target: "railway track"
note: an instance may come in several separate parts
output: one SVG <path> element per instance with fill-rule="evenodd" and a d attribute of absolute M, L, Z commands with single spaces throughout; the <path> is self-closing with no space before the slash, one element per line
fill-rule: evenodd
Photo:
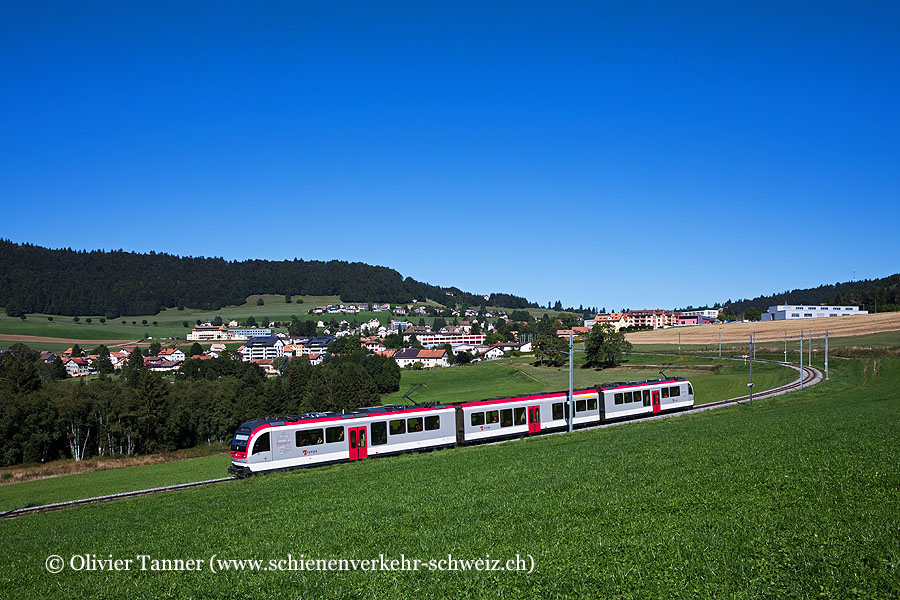
<path fill-rule="evenodd" d="M 0 518 L 13 518 L 35 513 L 48 512 L 70 507 L 166 492 L 237 480 L 233 476 L 221 478 L 134 491 L 17 509 L 0 512 Z M 767 362 L 779 364 L 801 371 L 801 377 L 786 385 L 753 394 L 753 399 L 762 399 L 784 394 L 804 386 L 814 385 L 823 379 L 822 373 L 814 368 L 806 366 L 801 369 L 793 364 L 770 360 L 756 359 L 756 362 Z M 682 415 L 707 411 L 726 406 L 749 402 L 751 398 L 747 395 L 731 399 L 703 404 L 687 410 L 610 423 L 606 423 L 578 429 L 579 431 L 604 428 L 634 422 L 676 417 Z M 506 443 L 510 440 L 491 443 Z M 567 433 L 564 431 L 555 433 Z"/>

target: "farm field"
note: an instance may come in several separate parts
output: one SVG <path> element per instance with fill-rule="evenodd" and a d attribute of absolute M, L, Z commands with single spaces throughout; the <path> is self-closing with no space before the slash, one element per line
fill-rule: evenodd
<path fill-rule="evenodd" d="M 224 450 L 220 457 L 188 459 L 169 464 L 178 466 L 155 465 L 115 469 L 115 474 L 106 471 L 54 477 L 37 481 L 0 485 L 0 510 L 6 510 L 177 483 L 183 483 L 224 476 L 229 462 Z M 413 393 L 412 398 L 417 402 L 446 402 L 562 390 L 568 387 L 568 370 L 532 366 L 523 358 L 487 362 L 469 366 L 423 371 L 402 371 L 401 392 L 385 397 L 384 403 L 403 402 L 401 397 L 413 382 L 426 382 L 428 386 Z M 720 364 L 688 357 L 674 360 L 650 356 L 631 356 L 626 367 L 599 372 L 575 368 L 575 387 L 585 387 L 611 381 L 657 378 L 660 365 L 671 362 L 674 366 L 666 371 L 667 375 L 689 377 L 694 387 L 698 404 L 739 396 L 746 393 L 747 367 L 741 362 L 724 361 Z M 770 389 L 796 379 L 795 371 L 775 365 L 757 364 L 754 369 L 754 379 L 758 390 Z"/>
<path fill-rule="evenodd" d="M 832 382 L 757 403 L 671 419 L 488 446 L 471 447 L 264 476 L 227 484 L 60 511 L 0 522 L 0 533 L 17 548 L 0 556 L 0 585 L 5 597 L 401 597 L 454 598 L 615 597 L 620 598 L 893 597 L 898 589 L 900 470 L 896 440 L 900 434 L 900 358 L 842 360 L 835 363 Z M 398 558 L 439 559 L 451 554 L 457 559 L 534 557 L 534 572 L 341 572 L 279 571 L 210 573 L 207 559 L 284 559 L 290 553 L 295 558 Z M 52 553 L 66 558 L 89 552 L 103 558 L 200 558 L 203 566 L 197 572 L 45 572 L 44 561 Z"/>
<path fill-rule="evenodd" d="M 629 333 L 626 338 L 637 347 L 652 344 L 677 344 L 680 335 L 682 345 L 690 344 L 713 345 L 717 343 L 719 333 L 721 333 L 723 343 L 746 343 L 751 333 L 755 334 L 757 343 L 782 341 L 786 329 L 789 336 L 799 335 L 801 329 L 807 333 L 812 326 L 814 334 L 823 334 L 827 327 L 831 339 L 849 336 L 864 336 L 886 332 L 900 332 L 900 312 L 891 312 L 856 316 L 810 319 L 795 319 L 783 321 L 740 323 L 678 327 Z"/>

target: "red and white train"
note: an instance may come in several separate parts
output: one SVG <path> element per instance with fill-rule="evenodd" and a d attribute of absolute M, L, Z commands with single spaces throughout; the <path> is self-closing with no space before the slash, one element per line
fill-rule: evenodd
<path fill-rule="evenodd" d="M 256 473 L 357 460 L 372 457 L 449 447 L 563 430 L 568 428 L 569 410 L 568 391 L 458 403 L 408 406 L 392 405 L 362 409 L 345 413 L 308 413 L 302 416 L 263 419 L 246 422 L 236 430 L 231 445 L 232 464 L 228 472 L 241 477 Z M 638 382 L 619 382 L 573 392 L 574 415 L 573 427 L 584 427 L 601 423 L 687 409 L 694 406 L 694 395 L 691 383 L 682 377 Z"/>

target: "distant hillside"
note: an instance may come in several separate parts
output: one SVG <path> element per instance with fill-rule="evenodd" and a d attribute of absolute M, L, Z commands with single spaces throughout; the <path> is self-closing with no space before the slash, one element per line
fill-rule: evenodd
<path fill-rule="evenodd" d="M 740 315 L 748 308 L 755 307 L 764 312 L 772 305 L 791 304 L 865 305 L 865 309 L 872 312 L 877 301 L 878 312 L 896 311 L 900 309 L 900 273 L 879 279 L 856 281 L 824 285 L 809 289 L 799 289 L 766 296 L 760 296 L 753 299 L 730 300 L 724 304 L 726 308 L 730 307 L 735 314 Z"/>
<path fill-rule="evenodd" d="M 265 260 L 227 261 L 221 258 L 185 257 L 153 252 L 147 254 L 119 251 L 74 251 L 70 249 L 52 249 L 0 239 L 0 303 L 12 317 L 35 312 L 66 315 L 105 315 L 110 316 L 154 314 L 164 308 L 179 306 L 209 310 L 242 303 L 251 294 L 338 295 L 345 301 L 406 303 L 416 299 L 423 302 L 426 298 L 443 304 L 480 305 L 485 298 L 454 288 L 443 288 L 411 279 L 390 268 L 341 261 Z M 526 299 L 508 294 L 492 294 L 487 304 L 512 308 L 537 307 Z"/>

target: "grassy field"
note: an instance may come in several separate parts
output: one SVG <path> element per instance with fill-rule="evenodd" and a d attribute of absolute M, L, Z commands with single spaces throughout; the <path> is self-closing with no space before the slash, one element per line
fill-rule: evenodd
<path fill-rule="evenodd" d="M 98 315 L 80 315 L 78 324 L 72 321 L 72 317 L 40 314 L 28 314 L 26 320 L 6 316 L 4 309 L 0 318 L 0 335 L 26 335 L 39 337 L 84 340 L 137 340 L 147 336 L 159 339 L 177 338 L 183 340 L 199 318 L 202 322 L 211 321 L 217 316 L 221 316 L 226 323 L 232 319 L 241 321 L 252 315 L 260 322 L 264 316 L 274 321 L 288 321 L 293 314 L 302 320 L 346 320 L 365 321 L 375 318 L 384 322 L 394 317 L 389 313 L 364 312 L 353 315 L 307 315 L 308 311 L 315 306 L 342 303 L 337 296 L 295 296 L 292 303 L 285 303 L 283 295 L 256 295 L 248 297 L 246 304 L 238 306 L 228 306 L 216 311 L 206 311 L 187 309 L 180 311 L 175 308 L 167 309 L 156 315 L 126 316 L 108 320 L 105 324 L 100 324 Z M 7 347 L 16 341 L 0 341 L 0 347 Z M 51 345 L 43 342 L 40 349 L 58 349 L 43 347 Z M 88 316 L 93 320 L 91 324 L 84 322 Z M 263 300 L 264 306 L 256 305 L 259 299 Z M 47 316 L 52 316 L 54 321 L 48 321 Z M 184 327 L 183 321 L 188 321 L 188 327 Z M 303 304 L 297 304 L 296 300 L 302 300 Z M 144 319 L 149 325 L 141 325 Z M 158 324 L 152 325 L 155 320 Z"/>
<path fill-rule="evenodd" d="M 271 475 L 218 486 L 73 509 L 0 522 L 0 534 L 16 543 L 0 556 L 0 589 L 4 598 L 65 597 L 349 597 L 508 598 L 565 597 L 670 598 L 895 597 L 900 589 L 900 466 L 896 441 L 900 436 L 900 359 L 857 359 L 837 362 L 833 379 L 814 388 L 757 403 L 656 422 L 631 424 L 614 428 Z M 531 574 L 508 572 L 209 572 L 208 558 L 280 560 L 290 554 L 307 558 L 412 558 L 423 559 L 533 556 L 535 567 Z M 78 572 L 46 573 L 45 557 L 86 554 L 134 559 L 139 553 L 158 558 L 202 559 L 200 572 Z"/>
<path fill-rule="evenodd" d="M 425 383 L 426 387 L 414 391 L 410 396 L 417 402 L 453 402 L 501 396 L 564 390 L 568 388 L 568 368 L 535 367 L 531 364 L 534 358 L 526 357 L 504 359 L 460 367 L 422 371 L 403 370 L 400 391 L 386 398 L 385 403 L 400 402 L 413 383 Z M 663 357 L 637 354 L 629 355 L 627 363 L 620 368 L 601 370 L 583 369 L 578 366 L 583 362 L 583 353 L 575 352 L 574 385 L 578 390 L 613 381 L 630 381 L 658 378 L 661 365 L 672 365 L 664 370 L 667 376 L 682 376 L 690 379 L 695 389 L 695 397 L 698 404 L 717 401 L 746 394 L 749 369 L 742 361 L 715 361 L 694 357 Z M 796 378 L 796 372 L 778 365 L 756 364 L 754 368 L 755 390 L 770 389 L 788 383 Z"/>
<path fill-rule="evenodd" d="M 223 451 L 219 461 L 207 458 L 183 460 L 163 465 L 133 467 L 39 480 L 0 486 L 0 510 L 5 510 L 176 483 L 182 483 L 224 476 L 228 465 L 227 457 Z M 464 367 L 418 371 L 403 371 L 400 392 L 385 398 L 384 403 L 400 402 L 402 394 L 415 382 L 426 382 L 428 386 L 415 392 L 412 397 L 417 402 L 449 402 L 561 390 L 568 387 L 568 373 L 566 369 L 533 367 L 525 357 L 488 362 Z M 689 377 L 694 387 L 698 405 L 745 394 L 749 371 L 743 363 L 731 361 L 719 363 L 687 357 L 672 360 L 653 356 L 632 356 L 624 368 L 601 371 L 575 369 L 575 384 L 578 389 L 604 382 L 656 378 L 661 364 L 672 363 L 674 367 L 666 370 L 667 375 Z M 796 372 L 776 365 L 760 364 L 753 370 L 757 390 L 770 389 L 793 380 Z M 576 363 L 582 356 L 576 353 Z"/>
<path fill-rule="evenodd" d="M 150 465 L 119 468 L 4 485 L 0 486 L 0 511 L 52 503 L 181 483 L 224 477 L 231 460 L 226 451 L 216 455 Z"/>

